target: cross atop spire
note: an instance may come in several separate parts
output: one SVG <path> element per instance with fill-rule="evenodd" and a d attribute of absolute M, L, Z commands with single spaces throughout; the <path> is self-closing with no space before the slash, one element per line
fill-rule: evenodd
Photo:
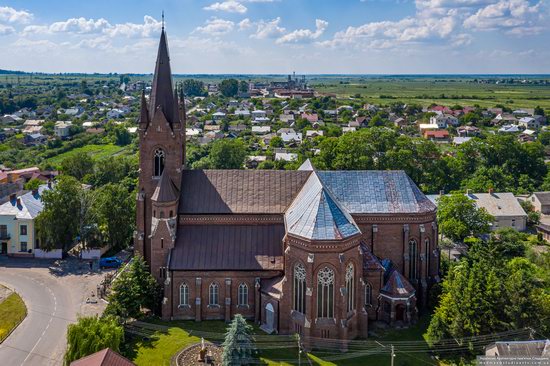
<path fill-rule="evenodd" d="M 162 19 L 162 31 L 164 31 L 164 10 L 162 10 L 162 17 L 161 15 Z"/>

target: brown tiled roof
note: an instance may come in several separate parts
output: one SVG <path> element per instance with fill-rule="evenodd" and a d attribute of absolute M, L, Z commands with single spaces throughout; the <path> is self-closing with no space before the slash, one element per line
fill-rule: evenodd
<path fill-rule="evenodd" d="M 73 366 L 135 366 L 135 364 L 130 361 L 109 348 L 106 348 L 93 354 L 72 362 L 70 365 Z"/>
<path fill-rule="evenodd" d="M 380 292 L 385 294 L 391 297 L 398 298 L 408 297 L 415 294 L 415 289 L 405 277 L 398 271 L 394 269 L 390 275 L 386 283 Z"/>
<path fill-rule="evenodd" d="M 285 234 L 284 224 L 250 225 L 180 225 L 178 229 L 176 244 L 171 254 L 170 263 L 170 270 L 283 270 L 283 246 L 282 241 Z"/>
<path fill-rule="evenodd" d="M 179 214 L 222 214 L 237 213 L 260 214 L 272 214 L 283 213 L 300 190 L 311 173 L 310 171 L 247 170 L 184 170 L 182 178 L 181 198 Z"/>
<path fill-rule="evenodd" d="M 165 169 L 162 174 L 158 184 L 153 194 L 152 199 L 153 201 L 162 202 L 173 202 L 177 200 L 178 196 L 178 191 L 176 187 L 169 176 Z"/>

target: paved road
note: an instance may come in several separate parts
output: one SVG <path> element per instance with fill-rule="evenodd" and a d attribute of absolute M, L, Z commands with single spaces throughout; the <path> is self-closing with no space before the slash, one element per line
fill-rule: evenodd
<path fill-rule="evenodd" d="M 0 283 L 4 284 L 18 292 L 22 297 L 28 309 L 28 315 L 15 331 L 0 345 L 0 365 L 13 366 L 41 366 L 62 365 L 66 344 L 66 332 L 68 324 L 75 322 L 78 314 L 93 314 L 101 311 L 102 305 L 89 305 L 84 302 L 101 278 L 99 274 L 82 274 L 81 266 L 76 262 L 77 271 L 61 270 L 50 262 L 40 261 L 38 265 L 28 261 L 1 258 L 0 263 Z M 59 270 L 52 272 L 52 267 Z"/>

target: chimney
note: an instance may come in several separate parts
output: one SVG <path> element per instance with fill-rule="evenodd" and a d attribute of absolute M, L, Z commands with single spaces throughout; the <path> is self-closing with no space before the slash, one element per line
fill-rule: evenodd
<path fill-rule="evenodd" d="M 443 196 L 444 194 L 444 190 L 440 190 L 439 192 L 439 196 Z"/>
<path fill-rule="evenodd" d="M 492 195 L 494 191 L 492 187 L 488 189 L 488 193 L 491 195 Z"/>
<path fill-rule="evenodd" d="M 38 188 L 37 190 L 36 188 L 32 190 L 32 195 L 35 196 L 38 194 Z"/>
<path fill-rule="evenodd" d="M 51 179 L 50 178 L 47 182 L 48 189 L 51 189 L 52 187 Z"/>
<path fill-rule="evenodd" d="M 13 194 L 10 194 L 10 200 L 11 202 L 15 201 L 17 197 L 15 193 L 11 193 Z"/>
<path fill-rule="evenodd" d="M 467 189 L 466 193 L 469 197 L 471 194 L 471 189 Z"/>
<path fill-rule="evenodd" d="M 17 199 L 17 206 L 21 206 L 21 199 L 19 196 Z"/>

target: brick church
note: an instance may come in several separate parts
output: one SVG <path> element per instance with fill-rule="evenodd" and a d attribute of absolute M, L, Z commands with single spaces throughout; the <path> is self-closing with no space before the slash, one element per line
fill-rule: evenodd
<path fill-rule="evenodd" d="M 308 160 L 297 171 L 239 170 L 188 170 L 185 163 L 185 110 L 182 94 L 175 90 L 172 80 L 166 35 L 163 28 L 149 101 L 142 94 L 139 127 L 140 168 L 137 213 L 136 250 L 144 256 L 153 274 L 164 286 L 163 319 L 223 319 L 228 321 L 238 313 L 259 324 L 265 331 L 283 334 L 299 333 L 304 336 L 348 340 L 359 336 L 366 337 L 370 321 L 382 321 L 392 325 L 406 325 L 415 320 L 419 308 L 425 306 L 431 284 L 439 280 L 439 255 L 437 243 L 436 207 L 403 171 L 317 171 Z"/>

